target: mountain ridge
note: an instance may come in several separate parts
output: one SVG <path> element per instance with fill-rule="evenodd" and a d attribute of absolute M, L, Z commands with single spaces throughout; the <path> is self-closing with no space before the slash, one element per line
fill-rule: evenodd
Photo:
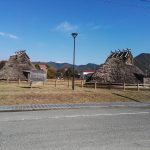
<path fill-rule="evenodd" d="M 45 64 L 58 70 L 62 69 L 63 68 L 68 68 L 72 67 L 72 64 L 68 63 L 60 63 L 49 61 L 51 62 L 33 62 L 33 64 Z M 95 70 L 99 68 L 99 65 L 97 64 L 91 63 L 87 63 L 89 64 L 81 65 L 75 65 L 75 69 L 79 70 L 77 71 L 90 70 Z"/>
<path fill-rule="evenodd" d="M 146 76 L 150 76 L 150 53 L 142 53 L 138 55 L 134 58 L 134 64 L 137 66 L 144 72 Z"/>

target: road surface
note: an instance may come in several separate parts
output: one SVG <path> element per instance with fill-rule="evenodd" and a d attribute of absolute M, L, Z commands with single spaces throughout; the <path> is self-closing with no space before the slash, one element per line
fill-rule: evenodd
<path fill-rule="evenodd" d="M 11 112 L 6 112 L 0 113 L 0 150 L 150 150 L 150 106 L 146 107 L 111 107 L 101 108 L 97 107 L 93 108 L 67 109 L 50 110 L 42 111 Z"/>

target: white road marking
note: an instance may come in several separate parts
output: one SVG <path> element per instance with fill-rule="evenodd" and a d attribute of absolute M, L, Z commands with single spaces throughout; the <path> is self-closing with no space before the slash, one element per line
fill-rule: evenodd
<path fill-rule="evenodd" d="M 98 106 L 74 106 L 75 109 L 75 107 L 80 108 L 87 108 L 85 107 L 92 108 L 103 108 L 116 107 L 125 107 L 125 105 L 117 105 L 105 106 L 100 106 L 96 105 Z"/>
<path fill-rule="evenodd" d="M 115 113 L 99 114 L 85 114 L 73 115 L 57 116 L 41 117 L 36 117 L 32 116 L 34 117 L 28 116 L 24 117 L 23 119 L 22 117 L 14 118 L 16 117 L 12 118 L 14 117 L 8 118 L 2 118 L 1 117 L 0 122 L 15 121 L 22 121 L 31 120 L 35 120 L 50 119 L 59 119 L 68 118 L 72 118 L 87 117 L 91 117 L 106 116 L 113 116 L 128 115 L 136 115 L 145 114 L 149 114 L 150 112 L 131 112 L 127 113 L 129 112 L 126 112 L 122 113 Z"/>
<path fill-rule="evenodd" d="M 80 115 L 76 115 L 64 116 L 60 116 L 48 117 L 48 119 L 56 119 L 67 118 L 71 118 L 84 117 L 91 117 L 104 116 L 112 116 L 125 115 L 130 115 L 143 114 L 149 114 L 149 112 L 136 112 L 132 113 L 118 113 L 110 114 L 112 113 L 108 114 L 96 114 L 90 115 L 86 114 Z"/>

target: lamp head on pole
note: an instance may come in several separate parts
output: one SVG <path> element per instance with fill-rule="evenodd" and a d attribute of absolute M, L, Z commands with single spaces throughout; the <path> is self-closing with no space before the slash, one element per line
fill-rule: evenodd
<path fill-rule="evenodd" d="M 73 38 L 76 38 L 78 34 L 79 33 L 73 33 L 71 34 Z"/>

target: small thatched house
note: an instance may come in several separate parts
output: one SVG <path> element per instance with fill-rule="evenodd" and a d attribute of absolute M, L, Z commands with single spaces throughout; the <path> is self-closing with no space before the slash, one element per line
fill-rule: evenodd
<path fill-rule="evenodd" d="M 138 83 L 142 83 L 143 81 L 144 74 L 138 67 L 134 65 L 133 58 L 132 54 L 130 49 L 126 49 L 121 51 L 120 50 L 113 52 L 111 52 L 110 56 L 109 56 L 104 64 L 100 66 L 100 68 L 93 74 L 89 78 L 87 81 L 96 81 L 102 83 Z"/>
<path fill-rule="evenodd" d="M 10 57 L 8 61 L 6 62 L 1 62 L 0 65 L 0 80 L 19 80 L 17 79 L 24 80 L 28 80 L 28 76 L 30 71 L 36 70 L 35 67 L 30 60 L 30 59 L 26 53 L 25 51 L 19 51 L 14 54 L 16 55 L 10 56 Z"/>

